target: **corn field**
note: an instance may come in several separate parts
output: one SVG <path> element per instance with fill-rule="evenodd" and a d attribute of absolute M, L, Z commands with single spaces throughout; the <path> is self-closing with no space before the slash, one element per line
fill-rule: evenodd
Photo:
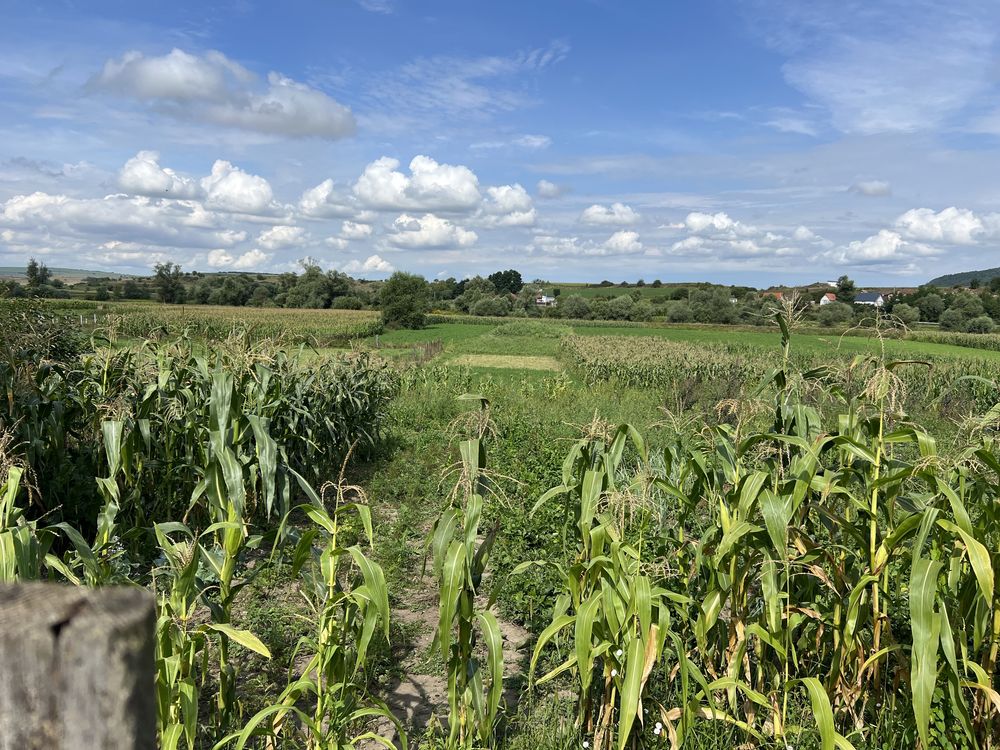
<path fill-rule="evenodd" d="M 775 350 L 737 342 L 726 344 L 691 344 L 643 337 L 569 336 L 562 340 L 563 353 L 588 382 L 609 381 L 623 385 L 660 388 L 679 395 L 694 387 L 707 386 L 718 399 L 749 394 L 758 390 L 763 379 L 774 371 Z M 942 400 L 959 401 L 982 413 L 1000 399 L 1000 361 L 930 355 L 894 370 L 894 396 L 902 408 L 919 409 L 924 404 Z M 814 398 L 816 389 L 826 391 L 826 384 L 855 395 L 863 390 L 880 367 L 885 355 L 858 356 L 839 352 L 833 346 L 829 352 L 789 354 L 793 363 L 801 371 L 824 371 L 828 379 L 815 381 L 816 388 L 799 394 L 804 399 Z"/>
<path fill-rule="evenodd" d="M 440 470 L 455 481 L 426 537 L 427 582 L 438 594 L 432 650 L 447 691 L 443 733 L 420 738 L 428 748 L 501 748 L 510 740 L 504 693 L 506 652 L 499 624 L 508 590 L 534 575 L 554 583 L 537 600 L 549 616 L 531 646 L 524 704 L 569 698 L 571 733 L 541 745 L 609 750 L 703 747 L 708 736 L 740 748 L 997 748 L 1000 744 L 1000 618 L 996 574 L 1000 559 L 1000 415 L 992 363 L 969 360 L 890 361 L 883 357 L 798 356 L 781 321 L 782 347 L 775 353 L 739 345 L 699 346 L 632 338 L 564 337 L 563 348 L 585 379 L 677 391 L 691 378 L 729 393 L 718 420 L 674 411 L 655 432 L 593 419 L 565 450 L 556 485 L 529 500 L 521 523 L 530 526 L 554 518 L 548 556 L 521 559 L 502 580 L 491 568 L 501 526 L 504 468 L 486 465 L 501 439 L 488 396 L 467 394 L 453 404 L 456 462 Z M 239 334 L 209 348 L 190 336 L 116 347 L 97 335 L 88 340 L 36 307 L 13 308 L 0 325 L 0 581 L 49 580 L 88 586 L 122 584 L 148 587 L 157 599 L 155 686 L 161 747 L 170 749 L 406 747 L 411 738 L 371 679 L 375 651 L 388 648 L 395 596 L 374 549 L 377 527 L 365 487 L 349 479 L 352 461 L 385 449 L 395 428 L 390 408 L 400 390 L 453 395 L 491 384 L 468 369 L 428 365 L 400 372 L 366 355 L 311 359 Z M 250 691 L 248 665 L 275 658 L 261 634 L 239 624 L 240 604 L 268 564 L 283 564 L 306 613 L 280 689 L 261 706 Z M 947 397 L 962 392 L 962 426 L 948 451 L 909 411 L 914 403 Z M 567 374 L 521 389 L 524 398 L 572 398 L 574 384 Z"/>
<path fill-rule="evenodd" d="M 77 320 L 90 327 L 97 327 L 105 336 L 139 340 L 150 338 L 167 339 L 184 335 L 204 341 L 224 341 L 237 333 L 251 342 L 282 340 L 289 344 L 306 343 L 316 346 L 342 346 L 355 339 L 359 339 L 382 333 L 383 327 L 378 311 L 239 307 L 225 307 L 205 305 L 168 305 L 138 302 L 120 302 L 100 303 L 72 302 L 48 302 L 45 307 L 73 321 Z"/>

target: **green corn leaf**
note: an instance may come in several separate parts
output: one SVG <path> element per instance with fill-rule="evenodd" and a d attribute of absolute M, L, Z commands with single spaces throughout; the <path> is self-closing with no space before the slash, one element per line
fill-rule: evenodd
<path fill-rule="evenodd" d="M 589 689 L 593 673 L 592 634 L 595 620 L 600 609 L 602 598 L 601 592 L 597 592 L 581 605 L 576 616 L 574 635 L 576 658 L 579 669 L 579 675 L 581 683 L 581 691 L 585 694 Z"/>
<path fill-rule="evenodd" d="M 481 612 L 476 615 L 485 642 L 487 653 L 487 665 L 490 675 L 490 686 L 487 698 L 487 714 L 481 730 L 483 741 L 488 743 L 494 724 L 496 720 L 503 691 L 503 663 L 502 635 L 497 620 L 491 612 Z"/>
<path fill-rule="evenodd" d="M 910 583 L 910 615 L 913 638 L 911 657 L 911 686 L 914 716 L 921 742 L 924 747 L 930 747 L 928 733 L 931 703 L 937 672 L 937 656 L 940 620 L 935 616 L 934 607 L 937 579 L 943 563 L 918 557 L 913 560 Z"/>
<path fill-rule="evenodd" d="M 941 518 L 938 522 L 939 526 L 959 535 L 965 548 L 971 566 L 978 582 L 984 600 L 988 603 L 992 603 L 994 592 L 994 574 L 990 554 L 986 547 L 971 534 L 960 527 Z"/>
<path fill-rule="evenodd" d="M 531 659 L 529 672 L 533 677 L 538 660 L 545 645 L 550 641 L 563 629 L 567 626 L 575 622 L 576 615 L 563 614 L 555 618 L 543 631 L 539 636 Z"/>
<path fill-rule="evenodd" d="M 258 654 L 267 658 L 271 658 L 271 653 L 265 644 L 250 631 L 238 629 L 230 625 L 222 623 L 211 623 L 204 626 L 209 629 L 217 632 L 246 648 Z"/>
<path fill-rule="evenodd" d="M 440 597 L 438 635 L 438 640 L 443 660 L 448 661 L 451 642 L 451 633 L 452 623 L 457 612 L 459 596 L 466 579 L 466 570 L 465 547 L 461 541 L 455 539 L 449 547 L 441 573 L 440 580 Z"/>
<path fill-rule="evenodd" d="M 639 712 L 643 685 L 642 681 L 644 668 L 644 649 L 642 639 L 633 637 L 629 645 L 624 677 L 622 682 L 621 691 L 617 749 L 623 750 L 628 742 L 633 724 Z"/>

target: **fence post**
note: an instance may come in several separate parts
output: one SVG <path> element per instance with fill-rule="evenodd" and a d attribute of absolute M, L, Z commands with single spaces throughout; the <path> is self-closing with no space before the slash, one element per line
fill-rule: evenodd
<path fill-rule="evenodd" d="M 156 711 L 154 657 L 155 611 L 152 594 L 140 588 L 91 589 L 46 583 L 0 584 L 0 750 L 104 750 L 156 750 Z"/>

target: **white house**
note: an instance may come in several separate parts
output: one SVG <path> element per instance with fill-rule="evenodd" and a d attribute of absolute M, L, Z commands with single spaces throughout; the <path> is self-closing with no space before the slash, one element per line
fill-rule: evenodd
<path fill-rule="evenodd" d="M 557 302 L 555 296 L 548 296 L 544 294 L 541 294 L 537 296 L 536 295 L 535 304 L 539 306 L 556 306 Z"/>
<path fill-rule="evenodd" d="M 885 300 L 882 294 L 875 292 L 865 292 L 857 294 L 854 301 L 857 304 L 873 306 L 880 308 L 885 305 Z"/>
<path fill-rule="evenodd" d="M 820 298 L 819 303 L 821 306 L 825 305 L 830 304 L 837 301 L 837 295 L 833 293 L 826 293 Z"/>

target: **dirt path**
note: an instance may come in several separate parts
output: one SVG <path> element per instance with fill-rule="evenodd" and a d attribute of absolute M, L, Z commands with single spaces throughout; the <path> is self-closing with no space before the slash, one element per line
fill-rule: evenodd
<path fill-rule="evenodd" d="M 402 677 L 393 681 L 383 697 L 390 709 L 403 723 L 411 739 L 416 738 L 434 723 L 443 728 L 447 726 L 448 700 L 445 666 L 439 653 L 431 649 L 438 620 L 438 595 L 436 581 L 429 575 L 422 577 L 418 575 L 414 579 L 406 595 L 392 610 L 391 616 L 408 635 L 407 643 L 400 644 Z M 508 710 L 515 708 L 525 681 L 530 652 L 531 633 L 503 617 L 495 611 L 503 638 L 504 666 L 504 700 Z"/>

